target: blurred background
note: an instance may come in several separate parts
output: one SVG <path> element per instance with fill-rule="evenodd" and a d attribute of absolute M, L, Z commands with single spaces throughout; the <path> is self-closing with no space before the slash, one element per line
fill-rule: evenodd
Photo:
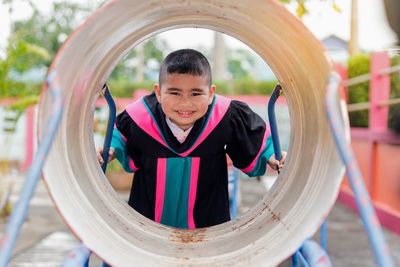
<path fill-rule="evenodd" d="M 48 68 L 58 50 L 77 26 L 106 1 L 95 0 L 67 1 L 43 0 L 0 0 L 0 217 L 6 220 L 18 195 L 25 172 L 30 165 L 36 148 L 36 119 L 40 90 Z M 152 36 L 127 53 L 108 78 L 107 83 L 116 101 L 118 110 L 122 110 L 127 103 L 152 90 L 153 84 L 157 82 L 160 62 L 171 51 L 182 48 L 194 48 L 204 53 L 211 63 L 214 82 L 218 93 L 247 102 L 251 108 L 267 120 L 266 106 L 270 95 L 278 81 L 266 62 L 241 41 L 221 33 L 199 28 L 186 28 L 168 31 Z M 280 0 L 284 5 L 307 26 L 322 43 L 334 64 L 334 68 L 346 79 L 370 73 L 371 53 L 384 51 L 389 58 L 392 66 L 400 65 L 399 39 L 389 24 L 383 0 Z M 257 202 L 272 185 L 276 178 L 276 174 L 270 171 L 266 176 L 258 179 L 265 185 L 261 188 L 252 182 L 242 185 L 243 190 L 238 192 L 239 214 L 244 212 Z M 108 107 L 100 94 L 94 115 L 93 128 L 95 145 L 100 146 L 103 142 L 108 116 Z M 290 139 L 290 112 L 283 95 L 276 107 L 277 111 L 279 132 L 283 149 L 288 150 Z M 118 163 L 112 162 L 108 169 L 107 176 L 114 187 L 125 197 L 130 187 L 132 175 L 124 173 Z M 347 87 L 344 94 L 348 104 L 367 103 L 370 97 L 368 81 Z M 398 152 L 400 140 L 400 105 L 391 105 L 388 109 L 387 127 Z M 369 109 L 356 109 L 349 114 L 351 129 L 370 129 Z M 400 98 L 400 76 L 398 72 L 390 76 L 390 98 L 395 99 Z M 35 200 L 38 205 L 50 206 L 50 201 L 44 189 Z M 395 214 L 400 214 L 400 199 L 393 197 L 387 204 L 395 210 Z M 400 194 L 397 170 L 393 175 L 397 189 Z M 248 197 L 242 198 L 240 192 Z"/>

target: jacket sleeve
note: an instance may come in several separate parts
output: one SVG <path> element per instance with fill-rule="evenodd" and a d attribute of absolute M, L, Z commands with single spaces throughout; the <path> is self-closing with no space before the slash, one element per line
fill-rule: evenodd
<path fill-rule="evenodd" d="M 111 147 L 114 148 L 114 152 L 117 159 L 121 164 L 124 170 L 128 172 L 135 172 L 139 169 L 133 160 L 129 155 L 132 151 L 128 154 L 128 148 L 127 144 L 129 135 L 129 123 L 131 123 L 130 119 L 124 110 L 119 116 L 118 114 L 117 118 L 116 123 L 114 127 L 111 143 Z"/>
<path fill-rule="evenodd" d="M 273 155 L 274 151 L 271 137 L 269 127 L 260 116 L 251 110 L 247 104 L 237 101 L 232 101 L 230 109 L 230 116 L 231 140 L 227 145 L 226 150 L 232 161 L 235 167 L 240 169 L 250 177 L 263 175 L 265 172 L 268 159 Z"/>

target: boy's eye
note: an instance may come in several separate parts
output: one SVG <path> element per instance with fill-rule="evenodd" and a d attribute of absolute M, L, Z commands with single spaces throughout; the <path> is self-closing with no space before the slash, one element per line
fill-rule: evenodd
<path fill-rule="evenodd" d="M 177 92 L 171 92 L 168 94 L 175 95 L 179 95 L 179 93 Z"/>
<path fill-rule="evenodd" d="M 201 92 L 194 92 L 193 91 L 192 96 L 199 96 L 204 94 Z"/>

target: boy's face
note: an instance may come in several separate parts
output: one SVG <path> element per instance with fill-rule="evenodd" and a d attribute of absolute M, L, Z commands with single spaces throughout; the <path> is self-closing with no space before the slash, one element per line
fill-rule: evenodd
<path fill-rule="evenodd" d="M 209 87 L 205 76 L 196 76 L 189 74 L 167 74 L 162 85 L 155 84 L 154 89 L 159 103 L 161 104 L 163 111 L 170 120 L 183 130 L 189 129 L 195 122 L 206 114 L 209 105 L 213 99 L 215 91 L 215 86 Z"/>

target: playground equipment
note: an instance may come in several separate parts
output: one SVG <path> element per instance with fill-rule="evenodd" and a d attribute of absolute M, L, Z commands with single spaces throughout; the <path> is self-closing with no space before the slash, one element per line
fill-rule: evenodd
<path fill-rule="evenodd" d="M 313 235 L 329 212 L 335 201 L 344 170 L 329 129 L 324 110 L 325 87 L 330 69 L 321 45 L 304 26 L 283 7 L 274 1 L 257 0 L 247 1 L 154 1 L 110 1 L 86 21 L 70 38 L 58 54 L 51 67 L 48 78 L 49 84 L 44 90 L 40 105 L 39 137 L 42 143 L 38 153 L 40 163 L 31 167 L 31 184 L 36 182 L 48 148 L 59 122 L 60 126 L 44 168 L 45 181 L 58 208 L 71 229 L 89 249 L 114 266 L 149 265 L 171 266 L 180 264 L 201 265 L 253 265 L 274 266 L 294 253 L 302 244 L 305 239 Z M 291 117 L 292 132 L 286 167 L 270 191 L 255 207 L 239 218 L 217 226 L 189 231 L 169 228 L 144 218 L 122 201 L 108 183 L 97 161 L 94 151 L 92 128 L 94 104 L 101 87 L 117 62 L 132 47 L 151 35 L 161 31 L 184 26 L 202 27 L 224 32 L 245 42 L 268 62 L 285 90 Z M 9 258 L 6 254 L 9 249 L 2 250 L 0 266 L 5 266 Z M 12 229 L 6 237 L 17 236 L 16 231 Z M 9 228 L 19 228 L 22 221 L 18 220 L 17 224 Z M 28 191 L 23 202 L 33 194 Z M 56 100 L 52 99 L 51 93 L 56 93 Z M 6 243 L 9 248 L 13 246 L 12 242 Z M 52 107 L 56 110 L 50 113 Z"/>
<path fill-rule="evenodd" d="M 338 155 L 325 118 L 324 107 L 325 84 L 330 67 L 324 55 L 322 46 L 304 26 L 282 6 L 274 1 L 192 1 L 112 1 L 101 8 L 82 25 L 69 39 L 58 54 L 51 67 L 50 73 L 57 72 L 65 108 L 60 127 L 44 169 L 45 181 L 57 206 L 68 225 L 87 247 L 113 266 L 156 264 L 169 265 L 181 264 L 204 265 L 215 264 L 238 265 L 243 264 L 273 266 L 294 253 L 301 245 L 303 241 L 315 232 L 335 202 L 344 169 Z M 230 222 L 213 227 L 191 231 L 173 229 L 150 221 L 133 210 L 116 195 L 97 164 L 91 130 L 95 99 L 111 70 L 129 49 L 152 34 L 165 30 L 185 26 L 196 26 L 224 32 L 245 42 L 268 62 L 286 91 L 291 117 L 292 134 L 286 167 L 268 194 L 252 209 L 244 215 Z M 47 135 L 44 125 L 53 114 L 48 112 L 53 105 L 49 87 L 44 90 L 40 105 L 39 139 L 43 142 Z"/>
<path fill-rule="evenodd" d="M 282 6 L 272 1 L 253 1 L 249 3 L 217 1 L 169 1 L 161 3 L 157 1 L 114 1 L 104 6 L 83 24 L 72 36 L 55 59 L 52 68 L 63 74 L 59 77 L 65 100 L 65 110 L 59 133 L 44 169 L 45 180 L 58 207 L 67 223 L 88 248 L 112 265 L 121 266 L 128 263 L 169 265 L 189 263 L 194 265 L 209 264 L 256 264 L 263 262 L 272 266 L 291 255 L 301 246 L 302 242 L 316 231 L 334 203 L 343 172 L 343 166 L 338 156 L 326 122 L 323 103 L 326 79 L 330 67 L 324 55 L 322 46 L 303 25 Z M 193 231 L 175 230 L 152 222 L 140 215 L 123 202 L 111 188 L 97 163 L 91 134 L 94 102 L 101 87 L 118 60 L 132 47 L 152 34 L 164 30 L 184 26 L 197 26 L 225 32 L 247 43 L 268 62 L 285 89 L 291 113 L 292 135 L 287 165 L 268 195 L 244 216 L 222 225 Z M 50 105 L 45 92 L 40 112 L 40 126 L 50 117 L 45 108 Z M 40 140 L 44 137 L 43 127 L 39 126 Z M 300 164 L 300 157 L 309 164 Z"/>

